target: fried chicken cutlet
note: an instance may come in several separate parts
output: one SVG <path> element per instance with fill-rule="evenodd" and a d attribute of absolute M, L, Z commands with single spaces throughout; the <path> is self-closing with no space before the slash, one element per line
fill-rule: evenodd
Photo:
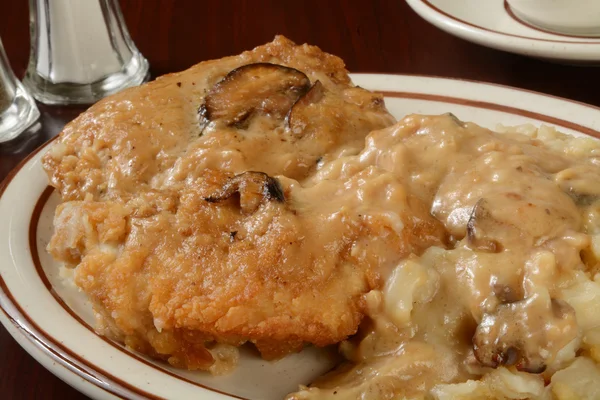
<path fill-rule="evenodd" d="M 56 209 L 55 232 L 48 249 L 55 258 L 74 269 L 74 281 L 91 299 L 97 318 L 97 331 L 144 353 L 180 367 L 220 372 L 222 358 L 235 359 L 235 347 L 247 342 L 254 343 L 264 358 L 273 359 L 298 350 L 307 342 L 321 347 L 338 342 L 355 333 L 364 314 L 364 294 L 382 285 L 381 276 L 401 258 L 443 241 L 444 231 L 418 199 L 408 195 L 402 182 L 367 159 L 347 165 L 340 161 L 363 150 L 368 132 L 389 126 L 395 121 L 385 108 L 382 97 L 353 85 L 341 60 L 312 46 L 298 45 L 279 35 L 274 41 L 237 56 L 201 63 L 181 73 L 171 74 L 100 101 L 67 126 L 42 160 L 51 183 L 65 201 Z"/>

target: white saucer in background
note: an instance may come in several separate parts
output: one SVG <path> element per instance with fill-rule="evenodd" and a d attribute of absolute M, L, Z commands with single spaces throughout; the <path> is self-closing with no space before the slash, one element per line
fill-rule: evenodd
<path fill-rule="evenodd" d="M 600 64 L 600 37 L 594 37 L 576 36 L 549 32 L 531 25 L 517 17 L 511 9 L 506 0 L 406 0 L 410 7 L 422 17 L 439 28 L 451 34 L 466 40 L 488 47 L 533 57 L 574 64 L 578 63 L 589 64 Z"/>

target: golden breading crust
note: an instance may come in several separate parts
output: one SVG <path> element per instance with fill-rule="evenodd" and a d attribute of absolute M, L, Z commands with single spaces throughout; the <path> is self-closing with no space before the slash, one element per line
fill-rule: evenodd
<path fill-rule="evenodd" d="M 185 71 L 163 76 L 150 83 L 121 92 L 97 103 L 65 127 L 58 140 L 44 158 L 44 165 L 53 186 L 59 190 L 64 200 L 82 200 L 86 194 L 91 194 L 97 199 L 108 193 L 136 192 L 143 188 L 156 188 L 178 183 L 191 176 L 199 176 L 205 168 L 214 168 L 234 173 L 250 169 L 266 172 L 271 175 L 281 174 L 298 179 L 305 177 L 313 166 L 315 160 L 343 144 L 362 147 L 364 136 L 372 130 L 388 126 L 395 121 L 386 111 L 381 96 L 352 86 L 341 59 L 325 53 L 315 46 L 304 45 L 298 46 L 282 36 L 277 36 L 273 42 L 236 56 L 201 63 Z M 232 70 L 242 65 L 264 62 L 286 65 L 304 72 L 312 82 L 320 81 L 327 88 L 326 104 L 317 104 L 311 117 L 325 121 L 324 126 L 316 132 L 308 132 L 300 138 L 293 135 L 281 135 L 282 121 L 257 120 L 269 130 L 258 129 L 243 133 L 239 130 L 220 127 L 218 135 L 202 135 L 198 117 L 198 110 L 209 90 Z M 316 153 L 320 149 L 322 154 L 315 154 L 309 161 L 299 157 L 306 152 Z"/>
<path fill-rule="evenodd" d="M 54 257 L 75 268 L 75 282 L 91 299 L 98 317 L 98 331 L 143 352 L 189 369 L 216 369 L 216 342 L 236 346 L 251 340 L 266 358 L 278 358 L 309 343 L 323 346 L 336 343 L 355 333 L 364 313 L 363 294 L 381 285 L 381 275 L 402 257 L 442 241 L 444 232 L 418 200 L 407 195 L 402 185 L 393 175 L 373 167 L 367 158 L 356 156 L 364 145 L 367 133 L 393 124 L 380 96 L 351 85 L 341 60 L 309 45 L 298 46 L 279 36 L 273 42 L 240 55 L 203 63 L 103 100 L 69 124 L 44 158 L 44 168 L 65 201 L 56 211 L 55 232 L 48 249 Z M 266 62 L 294 68 L 302 73 L 271 66 L 251 67 L 242 80 L 234 74 L 220 80 L 239 66 Z M 294 86 L 280 84 L 288 77 Z M 239 91 L 252 87 L 251 96 Z M 292 104 L 296 114 L 284 109 Z M 231 112 L 237 106 L 244 113 Z"/>

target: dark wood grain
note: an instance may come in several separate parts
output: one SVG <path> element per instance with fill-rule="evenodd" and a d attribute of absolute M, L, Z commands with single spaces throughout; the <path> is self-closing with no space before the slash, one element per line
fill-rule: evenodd
<path fill-rule="evenodd" d="M 421 19 L 401 0 L 313 0 L 293 1 L 269 0 L 211 0 L 122 0 L 122 9 L 132 37 L 140 50 L 150 60 L 152 76 L 184 69 L 199 61 L 235 54 L 271 40 L 275 34 L 282 33 L 297 42 L 309 42 L 344 59 L 350 71 L 422 74 L 472 79 L 514 86 L 574 99 L 600 106 L 600 69 L 559 65 L 494 50 L 469 43 L 442 32 Z M 49 373 L 16 344 L 4 328 L 0 327 L 0 399 L 82 399 L 86 398 Z M 40 124 L 19 140 L 0 146 L 0 181 L 4 178 L 14 166 L 35 148 L 58 133 L 65 124 L 80 112 L 81 108 L 43 106 Z M 0 35 L 12 66 L 19 77 L 23 76 L 29 57 L 29 41 L 27 1 L 0 0 Z M 7 228 L 0 223 L 0 229 Z"/>

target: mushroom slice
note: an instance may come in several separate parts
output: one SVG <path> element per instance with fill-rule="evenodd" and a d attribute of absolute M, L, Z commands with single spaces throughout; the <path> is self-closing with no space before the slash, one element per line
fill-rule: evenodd
<path fill-rule="evenodd" d="M 203 128 L 209 121 L 221 121 L 228 126 L 245 127 L 253 115 L 258 113 L 272 116 L 278 119 L 283 118 L 297 99 L 310 89 L 310 79 L 302 72 L 293 68 L 269 63 L 254 63 L 237 68 L 228 73 L 225 77 L 213 86 L 199 109 L 200 124 Z"/>
<path fill-rule="evenodd" d="M 600 197 L 600 186 L 588 183 L 591 182 L 596 182 L 600 181 L 600 174 L 596 165 L 578 165 L 573 167 L 563 170 L 556 174 L 554 180 L 561 189 L 571 196 L 575 203 L 580 206 L 587 206 L 597 201 Z"/>
<path fill-rule="evenodd" d="M 286 126 L 293 134 L 298 135 L 302 134 L 302 133 L 310 123 L 310 118 L 305 114 L 306 108 L 312 104 L 319 102 L 323 98 L 325 89 L 324 88 L 320 81 L 316 81 L 314 85 L 302 96 L 296 101 L 289 111 L 286 117 Z"/>
<path fill-rule="evenodd" d="M 223 201 L 232 197 L 237 193 L 239 194 L 241 208 L 244 213 L 251 213 L 257 210 L 260 205 L 266 201 L 285 202 L 283 190 L 278 180 L 262 172 L 249 171 L 237 175 L 229 179 L 220 190 L 205 198 L 206 201 L 214 203 Z"/>
<path fill-rule="evenodd" d="M 494 219 L 488 209 L 487 201 L 483 198 L 478 200 L 473 209 L 467 224 L 467 240 L 470 247 L 476 251 L 496 253 L 503 251 L 503 245 L 496 240 L 489 237 L 490 232 L 498 232 L 498 227 L 500 223 Z"/>
<path fill-rule="evenodd" d="M 523 300 L 523 291 L 522 287 L 514 287 L 510 285 L 498 283 L 494 283 L 492 286 L 492 291 L 495 296 L 501 304 L 508 304 Z"/>
<path fill-rule="evenodd" d="M 502 304 L 498 307 L 495 313 L 485 314 L 475 333 L 473 340 L 474 355 L 481 364 L 487 367 L 496 368 L 502 365 L 508 366 L 513 365 L 520 371 L 535 373 L 541 373 L 546 369 L 546 365 L 551 362 L 558 351 L 578 336 L 578 328 L 574 310 L 566 303 L 557 299 L 550 299 L 536 294 L 528 299 Z"/>

